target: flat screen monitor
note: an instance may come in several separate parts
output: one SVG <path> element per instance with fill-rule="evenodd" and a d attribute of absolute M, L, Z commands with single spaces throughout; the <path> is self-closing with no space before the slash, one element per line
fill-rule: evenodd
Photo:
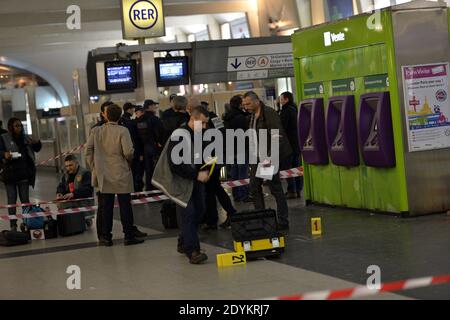
<path fill-rule="evenodd" d="M 188 61 L 189 61 L 187 55 L 182 57 L 177 57 L 155 58 L 155 66 L 157 79 L 157 83 L 158 87 L 162 87 L 184 85 L 189 84 Z"/>
<path fill-rule="evenodd" d="M 122 60 L 118 61 L 113 61 L 105 62 L 105 83 L 107 91 L 134 91 L 137 86 L 136 60 Z"/>

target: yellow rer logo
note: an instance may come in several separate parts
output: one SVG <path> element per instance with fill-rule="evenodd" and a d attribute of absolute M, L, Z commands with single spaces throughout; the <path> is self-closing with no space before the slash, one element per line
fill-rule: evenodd
<path fill-rule="evenodd" d="M 158 19 L 158 11 L 155 5 L 151 1 L 147 0 L 137 0 L 131 7 L 129 12 L 129 16 L 130 20 L 135 27 L 142 30 L 146 30 L 151 28 L 157 23 Z"/>

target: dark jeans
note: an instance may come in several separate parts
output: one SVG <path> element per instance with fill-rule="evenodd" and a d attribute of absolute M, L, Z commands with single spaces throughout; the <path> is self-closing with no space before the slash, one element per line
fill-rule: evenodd
<path fill-rule="evenodd" d="M 189 258 L 193 252 L 200 250 L 200 244 L 198 234 L 198 227 L 203 217 L 205 209 L 205 185 L 195 180 L 193 191 L 187 207 L 182 210 L 181 236 L 178 243 L 182 245 L 184 252 Z"/>
<path fill-rule="evenodd" d="M 216 198 L 227 213 L 227 217 L 237 212 L 233 206 L 230 198 L 222 186 L 220 180 L 220 170 L 215 170 L 211 176 L 209 181 L 205 184 L 206 192 L 206 224 L 210 226 L 215 226 L 218 222 L 218 216 L 217 203 Z"/>
<path fill-rule="evenodd" d="M 248 164 L 235 164 L 231 165 L 231 176 L 233 180 L 238 180 L 247 179 L 248 177 Z M 246 186 L 234 187 L 232 190 L 233 197 L 235 201 L 242 201 L 248 198 L 249 192 L 249 187 L 247 184 Z"/>
<path fill-rule="evenodd" d="M 117 194 L 120 210 L 120 216 L 124 234 L 125 234 L 125 239 L 130 239 L 134 238 L 133 224 L 134 224 L 133 218 L 133 214 L 131 202 L 131 194 Z M 108 240 L 112 239 L 113 213 L 115 198 L 115 194 L 110 194 L 102 193 L 103 203 L 103 227 L 102 231 L 103 235 L 103 239 Z"/>
<path fill-rule="evenodd" d="M 157 155 L 156 151 L 153 147 L 149 146 L 145 146 L 144 151 L 144 159 L 145 177 L 145 181 L 146 191 L 149 191 L 157 189 L 151 184 L 152 177 L 154 172 L 154 165 L 155 167 L 154 159 Z"/>
<path fill-rule="evenodd" d="M 98 207 L 96 217 L 96 224 L 97 234 L 98 240 L 102 240 L 103 236 L 103 196 L 101 192 L 99 192 L 97 193 L 98 199 Z"/>
<path fill-rule="evenodd" d="M 16 204 L 18 194 L 20 199 L 21 203 L 30 203 L 29 196 L 29 182 L 26 180 L 11 184 L 5 184 L 7 196 L 7 204 Z M 16 215 L 16 208 L 8 208 L 8 215 Z M 10 220 L 10 226 L 17 226 L 17 220 Z"/>
<path fill-rule="evenodd" d="M 279 173 L 275 174 L 271 181 L 267 181 L 272 195 L 274 196 L 277 204 L 277 218 L 279 224 L 288 224 L 288 208 L 285 196 L 283 191 L 282 184 L 280 178 Z M 263 179 L 256 177 L 257 165 L 250 165 L 250 192 L 252 196 L 254 205 L 256 210 L 261 210 L 265 209 L 264 198 L 262 188 Z"/>
<path fill-rule="evenodd" d="M 303 177 L 296 177 L 294 178 L 288 178 L 287 181 L 288 186 L 287 189 L 288 192 L 292 192 L 294 193 L 301 192 L 303 188 Z M 300 155 L 298 154 L 293 154 L 288 160 L 288 164 L 286 168 L 284 169 L 288 169 L 297 168 L 300 166 Z"/>
<path fill-rule="evenodd" d="M 144 183 L 143 179 L 144 175 L 145 168 L 144 167 L 144 161 L 140 161 L 138 157 L 132 160 L 131 169 L 133 177 L 134 189 L 135 192 L 139 192 L 143 191 Z"/>

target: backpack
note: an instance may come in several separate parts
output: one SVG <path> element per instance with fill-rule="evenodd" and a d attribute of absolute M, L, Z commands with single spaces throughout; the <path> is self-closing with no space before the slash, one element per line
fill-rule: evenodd
<path fill-rule="evenodd" d="M 25 225 L 26 225 L 28 229 L 43 229 L 44 225 L 45 218 L 43 217 L 36 217 L 32 218 L 24 218 L 23 221 Z M 38 212 L 45 212 L 41 207 L 36 205 L 31 205 L 33 206 L 24 207 L 23 210 L 23 214 L 28 214 Z"/>

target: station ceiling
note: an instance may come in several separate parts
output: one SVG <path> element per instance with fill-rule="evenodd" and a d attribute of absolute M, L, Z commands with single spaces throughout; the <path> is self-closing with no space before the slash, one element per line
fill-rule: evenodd
<path fill-rule="evenodd" d="M 41 50 L 48 51 L 55 47 L 86 46 L 93 48 L 98 41 L 111 41 L 111 45 L 121 42 L 131 44 L 136 42 L 129 42 L 122 40 L 120 13 L 120 0 L 21 0 L 19 6 L 16 1 L 6 0 L 0 0 L 0 53 L 11 53 L 16 51 L 33 50 Z M 238 18 L 245 17 L 245 8 L 250 6 L 257 0 L 223 0 L 217 1 L 195 0 L 165 0 L 166 28 L 169 36 L 180 32 L 186 34 L 196 33 L 207 29 L 208 22 L 215 21 L 219 24 L 231 21 Z M 66 23 L 69 16 L 66 11 L 69 6 L 75 4 L 81 8 L 81 30 L 68 30 Z M 164 41 L 168 39 L 160 39 L 156 41 Z"/>

